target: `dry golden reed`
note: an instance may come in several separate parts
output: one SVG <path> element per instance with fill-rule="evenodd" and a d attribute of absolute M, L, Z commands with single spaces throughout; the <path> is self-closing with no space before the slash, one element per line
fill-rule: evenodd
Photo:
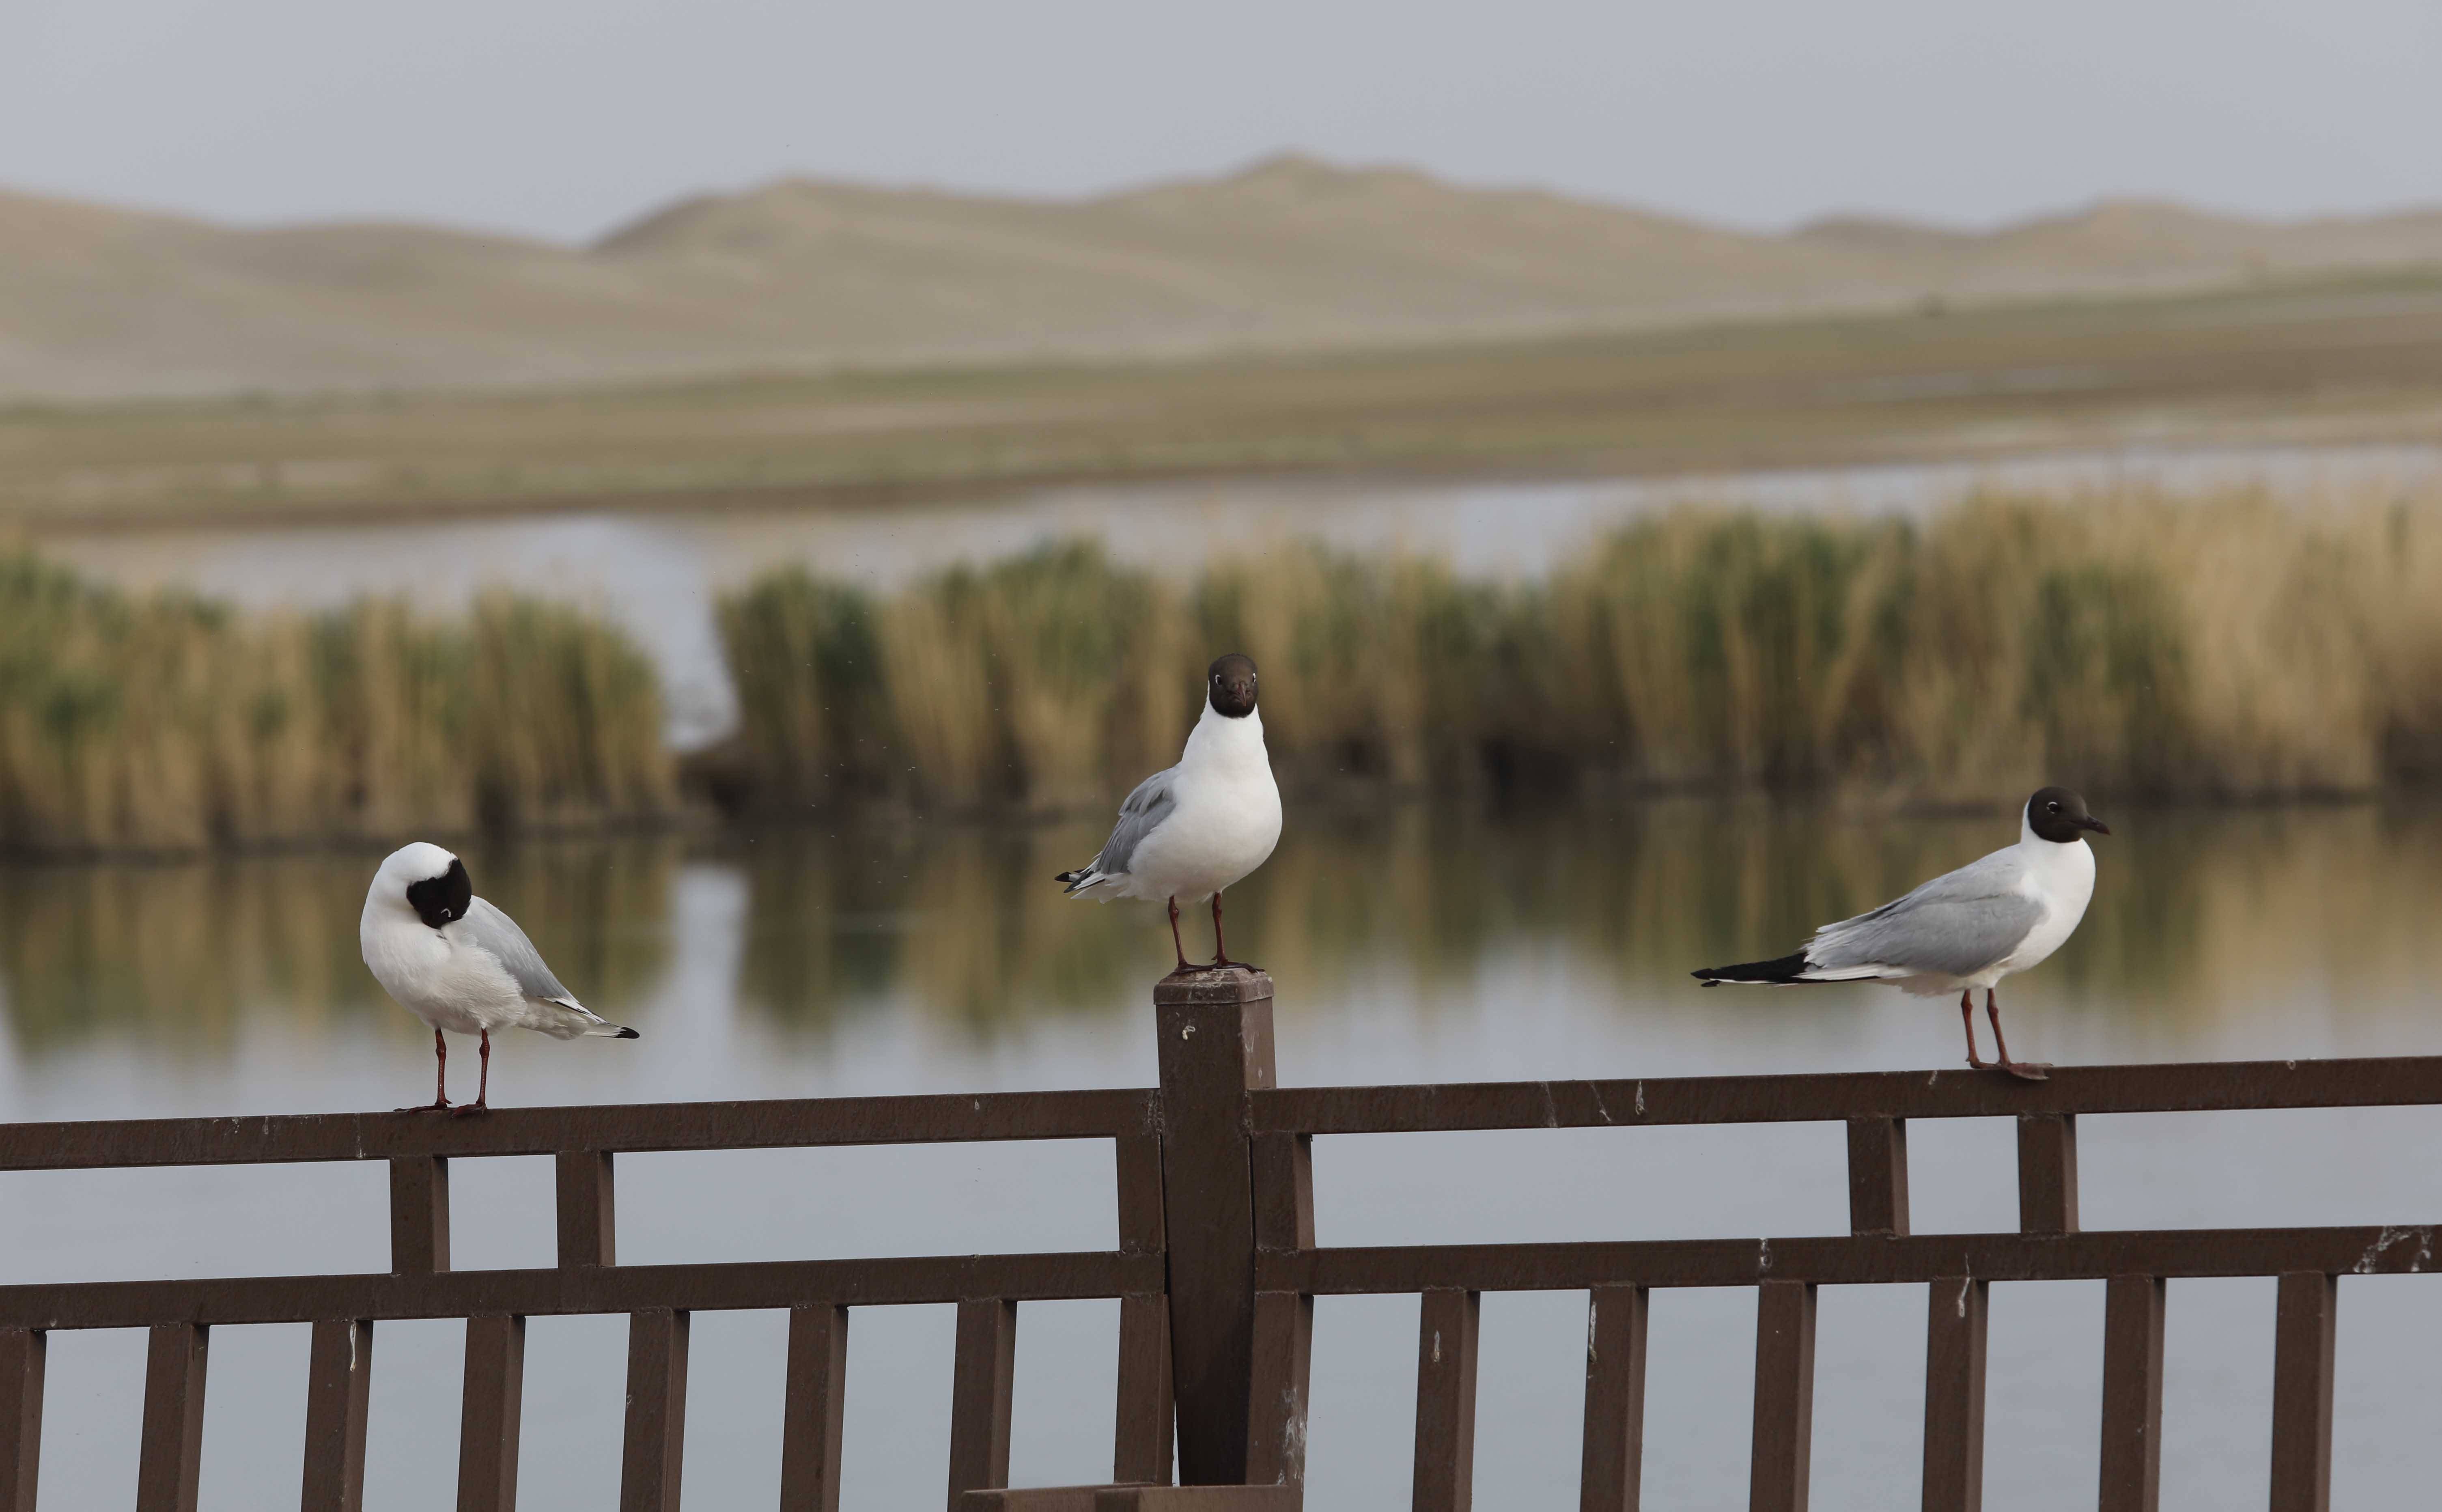
<path fill-rule="evenodd" d="M 1264 667 L 1267 737 L 1285 779 L 1311 787 L 1352 776 L 1403 786 L 1547 788 L 1592 780 L 1647 789 L 1866 788 L 1937 802 L 2005 799 L 2050 779 L 2116 793 L 2271 797 L 2363 792 L 2442 778 L 2442 507 L 2430 501 L 2290 506 L 2238 490 L 2198 501 L 2121 493 L 2068 501 L 1977 497 L 1920 521 L 1684 509 L 1619 529 L 1540 583 L 1492 587 L 1415 556 L 1358 556 L 1307 544 L 1211 567 L 1184 592 L 1077 542 L 867 596 L 791 569 L 726 598 L 721 622 L 747 711 L 737 754 L 749 795 L 814 803 L 882 797 L 958 807 L 1010 804 L 1051 811 L 1104 801 L 1173 755 L 1209 655 L 1243 648 Z"/>
<path fill-rule="evenodd" d="M 587 824 L 666 811 L 674 801 L 673 765 L 664 741 L 660 693 L 649 664 L 622 635 L 574 610 L 505 595 L 487 596 L 455 620 L 425 620 L 393 601 L 365 601 L 335 613 L 245 615 L 184 593 L 119 593 L 21 553 L 0 558 L 0 846 L 12 850 L 191 849 L 227 842 L 277 842 Z"/>

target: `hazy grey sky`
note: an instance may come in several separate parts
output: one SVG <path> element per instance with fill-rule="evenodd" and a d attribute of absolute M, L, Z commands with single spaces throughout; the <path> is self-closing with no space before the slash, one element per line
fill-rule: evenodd
<path fill-rule="evenodd" d="M 1924 0 L 1705 0 L 1605 5 L 1577 0 L 1232 0 L 1192 8 L 1145 0 L 872 0 L 855 5 L 685 0 L 0 0 L 0 185 L 255 221 L 377 213 L 584 238 L 670 196 L 798 173 L 1040 194 L 1071 194 L 1231 165 L 1288 146 L 1343 160 L 1411 162 L 1468 182 L 1528 183 L 1762 228 L 1854 208 L 1977 224 L 2109 194 L 2167 194 L 2232 209 L 2282 214 L 2442 201 L 2442 5 L 2433 0 L 2059 0 L 2044 5 Z"/>

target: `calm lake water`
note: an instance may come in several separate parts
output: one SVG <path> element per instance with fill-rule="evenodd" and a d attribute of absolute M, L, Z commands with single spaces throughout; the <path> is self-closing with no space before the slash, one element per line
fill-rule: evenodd
<path fill-rule="evenodd" d="M 1865 809 L 1682 802 L 1519 815 L 1295 807 L 1280 854 L 1231 897 L 1231 942 L 1277 976 L 1280 1073 L 1285 1084 L 1956 1066 L 1961 1046 L 1950 1008 L 1875 988 L 1703 993 L 1687 969 L 1787 949 L 1807 930 L 2014 838 L 2011 815 L 1895 818 Z M 1063 902 L 1049 874 L 1091 854 L 1100 823 L 1021 828 L 915 827 L 473 849 L 478 888 L 519 917 L 568 982 L 641 1041 L 504 1041 L 496 1097 L 510 1104 L 1150 1084 L 1150 994 L 1169 944 L 1151 907 Z M 0 1120 L 386 1108 L 428 1095 L 428 1038 L 366 977 L 354 935 L 371 855 L 0 869 Z M 2405 1053 L 2442 1050 L 2430 981 L 2442 812 L 2375 808 L 2129 811 L 2109 807 L 2094 912 L 2059 957 L 2005 990 L 2014 1050 L 2060 1063 Z M 1846 1229 L 1841 1130 L 1802 1126 L 1347 1138 L 1317 1141 L 1318 1230 L 1324 1244 L 1831 1233 Z M 1102 1248 L 1116 1242 L 1106 1144 L 623 1157 L 619 1254 L 631 1262 Z M 371 1166 L 0 1175 L 0 1281 L 386 1269 L 385 1172 Z M 2442 1218 L 2441 1116 L 2425 1109 L 2082 1120 L 2087 1226 L 2424 1222 Z M 2009 1512 L 2091 1503 L 2099 1401 L 2101 1284 L 2014 1284 L 1994 1290 L 1986 1504 Z M 2342 1285 L 2336 1506 L 2414 1505 L 2442 1475 L 2442 1278 L 2350 1279 Z M 2198 1510 L 2261 1504 L 2268 1458 L 2272 1282 L 2172 1284 L 2163 1502 Z M 1914 1503 L 1922 1409 L 1923 1287 L 1826 1288 L 1821 1302 L 1814 1505 L 1860 1512 Z M 1711 1289 L 1655 1296 L 1645 1504 L 1677 1510 L 1743 1505 L 1754 1293 Z M 1485 1299 L 1478 1485 L 1503 1510 L 1575 1507 L 1584 1296 L 1571 1293 Z M 1323 1300 L 1316 1329 L 1309 1504 L 1337 1511 L 1407 1504 L 1416 1299 Z M 947 1307 L 858 1311 L 850 1345 L 847 1502 L 871 1510 L 938 1505 L 945 1462 L 953 1320 Z M 532 1322 L 520 1495 L 537 1510 L 615 1502 L 626 1327 L 617 1318 Z M 785 1321 L 758 1312 L 697 1317 L 684 1490 L 698 1509 L 773 1504 Z M 203 1504 L 237 1512 L 295 1497 L 307 1340 L 302 1326 L 214 1331 Z M 1116 1303 L 1021 1308 L 1014 1478 L 1038 1485 L 1107 1476 Z M 123 1505 L 132 1492 L 144 1339 L 116 1331 L 53 1337 L 43 1506 Z M 382 1323 L 376 1336 L 369 1507 L 446 1506 L 454 1479 L 461 1324 Z M 1918 1231 L 2014 1228 L 2011 1126 L 1981 1119 L 1919 1126 L 1910 1144 Z M 548 1161 L 459 1161 L 452 1176 L 461 1266 L 551 1264 Z"/>

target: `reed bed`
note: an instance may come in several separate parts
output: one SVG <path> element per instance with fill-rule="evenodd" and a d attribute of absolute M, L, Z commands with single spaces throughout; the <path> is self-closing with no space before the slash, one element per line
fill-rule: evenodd
<path fill-rule="evenodd" d="M 1433 559 L 1290 545 L 1174 582 L 1070 541 L 875 594 L 792 567 L 724 596 L 718 618 L 742 708 L 737 736 L 690 768 L 702 789 L 739 814 L 893 804 L 920 811 L 1096 811 L 1176 754 L 1211 655 L 1243 648 L 1263 665 L 1267 737 L 1285 786 L 1556 794 L 1604 787 L 1626 791 L 1845 791 L 1937 804 L 2006 802 L 2047 779 L 2116 795 L 2258 799 L 2361 794 L 2442 784 L 2442 500 L 2380 500 L 2294 505 L 2241 490 L 2211 498 L 1974 499 L 1923 520 L 1678 510 L 1612 533 L 1541 581 L 1499 585 L 1463 579 Z M 497 593 L 445 620 L 381 599 L 321 614 L 246 614 L 185 593 L 120 593 L 23 554 L 0 556 L 0 848 L 64 853 L 593 827 L 674 813 L 680 786 L 651 665 L 620 633 L 576 610 Z"/>
<path fill-rule="evenodd" d="M 726 597 L 720 621 L 746 710 L 730 759 L 746 802 L 827 805 L 882 799 L 932 807 L 1063 810 L 1105 801 L 1174 756 L 1210 654 L 1243 648 L 1263 666 L 1267 738 L 1285 781 L 1313 790 L 1354 778 L 1398 787 L 1548 792 L 1592 783 L 1654 790 L 1856 789 L 1942 804 L 2006 801 L 2049 779 L 2112 794 L 2261 799 L 2361 793 L 2442 781 L 2442 503 L 2383 500 L 2299 508 L 2236 490 L 2209 498 L 1972 499 L 1922 521 L 1681 510 L 1618 530 L 1541 582 L 1502 586 L 1466 581 L 1428 558 L 1355 556 L 1306 544 L 1213 567 L 1184 587 L 1112 562 L 1088 543 L 1069 543 L 874 596 L 789 569 Z"/>
<path fill-rule="evenodd" d="M 674 802 L 674 764 L 663 742 L 661 696 L 649 664 L 617 632 L 573 610 L 503 594 L 485 596 L 456 619 L 424 619 L 397 601 L 364 601 L 334 613 L 246 615 L 182 592 L 131 594 L 98 586 L 26 554 L 0 557 L 0 847 L 20 851 L 186 850 L 230 843 L 272 843 L 577 826 L 666 811 Z"/>

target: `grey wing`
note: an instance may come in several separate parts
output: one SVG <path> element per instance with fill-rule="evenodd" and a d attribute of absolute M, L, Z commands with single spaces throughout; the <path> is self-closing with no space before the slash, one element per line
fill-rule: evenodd
<path fill-rule="evenodd" d="M 481 897 L 473 898 L 464 918 L 447 926 L 459 938 L 485 950 L 502 964 L 526 998 L 581 1006 L 554 975 L 538 951 L 514 920 Z"/>
<path fill-rule="evenodd" d="M 2009 956 L 2044 915 L 2044 904 L 2019 890 L 2018 862 L 2013 847 L 1925 883 L 1904 897 L 1870 912 L 1821 928 L 1804 951 L 1809 965 L 1832 972 L 1879 964 L 1928 975 L 1971 975 Z"/>
<path fill-rule="evenodd" d="M 1168 816 L 1175 806 L 1174 781 L 1176 768 L 1161 770 L 1140 783 L 1122 804 L 1117 823 L 1091 869 L 1108 876 L 1124 875 L 1141 841 Z"/>

